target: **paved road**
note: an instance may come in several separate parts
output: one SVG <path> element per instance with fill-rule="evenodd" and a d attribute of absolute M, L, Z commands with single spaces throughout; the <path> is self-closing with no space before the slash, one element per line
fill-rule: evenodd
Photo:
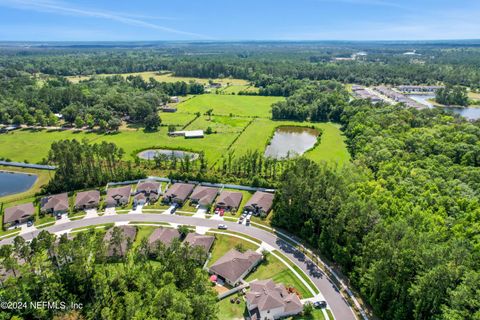
<path fill-rule="evenodd" d="M 274 234 L 252 226 L 247 227 L 234 222 L 225 221 L 220 223 L 227 224 L 229 230 L 243 233 L 263 241 L 282 253 L 306 273 L 322 293 L 331 309 L 334 315 L 336 320 L 355 320 L 356 318 L 353 312 L 336 287 L 326 275 L 307 257 L 302 253 Z M 70 229 L 105 223 L 134 221 L 143 222 L 166 222 L 170 223 L 192 225 L 202 227 L 216 228 L 219 222 L 218 220 L 184 216 L 163 214 L 121 214 L 84 219 L 77 220 L 53 226 L 43 229 L 52 233 L 62 232 Z M 36 231 L 22 235 L 27 241 L 36 236 L 40 231 Z M 13 238 L 8 238 L 0 241 L 0 245 L 13 242 Z"/>

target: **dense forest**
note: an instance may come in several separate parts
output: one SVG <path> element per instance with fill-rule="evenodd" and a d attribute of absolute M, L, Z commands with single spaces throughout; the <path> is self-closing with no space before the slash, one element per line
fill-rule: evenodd
<path fill-rule="evenodd" d="M 275 198 L 273 224 L 299 235 L 324 255 L 338 264 L 381 319 L 477 319 L 480 315 L 479 295 L 480 291 L 480 244 L 478 235 L 480 207 L 480 125 L 433 110 L 420 111 L 390 106 L 372 106 L 363 101 L 358 101 L 344 109 L 341 119 L 353 159 L 352 165 L 341 168 L 318 164 L 302 159 L 284 172 Z"/>
<path fill-rule="evenodd" d="M 102 186 L 111 181 L 126 181 L 135 179 L 144 178 L 146 174 L 138 168 L 134 168 L 132 162 L 123 161 L 124 151 L 113 143 L 102 142 L 98 144 L 92 144 L 85 141 L 80 142 L 75 140 L 65 140 L 54 142 L 51 146 L 48 158 L 44 161 L 57 167 L 54 177 L 44 189 L 48 193 L 53 193 L 83 189 L 91 187 L 95 187 Z"/>
<path fill-rule="evenodd" d="M 154 130 L 159 126 L 161 121 L 157 111 L 159 106 L 168 102 L 171 95 L 202 94 L 205 87 L 197 83 L 176 82 L 172 83 L 160 83 L 154 79 L 144 80 L 139 76 L 130 76 L 126 78 L 115 76 L 103 78 L 99 77 L 75 84 L 62 77 L 49 78 L 42 83 L 28 74 L 14 70 L 0 70 L 0 123 L 22 125 L 57 126 L 59 120 L 55 115 L 60 113 L 65 122 L 80 128 L 85 126 L 89 128 L 98 127 L 103 130 L 117 131 L 121 124 L 121 120 L 144 124 L 147 130 Z"/>
<path fill-rule="evenodd" d="M 325 43 L 267 43 L 247 43 L 236 44 L 226 43 L 185 44 L 181 46 L 165 43 L 136 49 L 126 46 L 122 48 L 72 48 L 67 46 L 40 48 L 5 48 L 0 51 L 0 68 L 12 69 L 33 74 L 39 73 L 62 76 L 122 73 L 169 70 L 180 76 L 207 78 L 225 78 L 230 77 L 246 79 L 258 84 L 265 83 L 266 78 L 276 82 L 283 78 L 321 80 L 334 80 L 345 83 L 357 83 L 366 85 L 383 84 L 435 84 L 439 82 L 470 87 L 480 90 L 480 50 L 476 43 L 384 43 L 380 42 L 368 43 L 331 42 Z M 334 58 L 351 57 L 359 52 L 369 53 L 350 61 L 338 61 Z M 412 49 L 416 50 L 414 55 L 404 55 Z"/>
<path fill-rule="evenodd" d="M 128 253 L 111 257 L 106 254 L 108 246 L 120 244 L 125 237 L 120 228 L 115 229 L 111 239 L 111 244 L 103 241 L 104 232 L 92 231 L 79 233 L 71 240 L 65 234 L 58 239 L 44 230 L 30 244 L 20 237 L 15 238 L 13 245 L 5 245 L 0 248 L 0 264 L 12 275 L 1 281 L 0 292 L 3 301 L 47 301 L 65 304 L 66 308 L 33 308 L 29 307 L 0 310 L 0 319 L 10 319 L 13 315 L 27 319 L 129 319 L 216 319 L 216 296 L 211 289 L 207 273 L 202 270 L 202 262 L 207 257 L 202 248 L 182 245 L 179 241 L 175 241 L 168 248 L 160 243 L 156 248 L 150 248 L 146 238 L 135 247 L 130 242 Z M 71 302 L 81 307 L 71 308 Z"/>

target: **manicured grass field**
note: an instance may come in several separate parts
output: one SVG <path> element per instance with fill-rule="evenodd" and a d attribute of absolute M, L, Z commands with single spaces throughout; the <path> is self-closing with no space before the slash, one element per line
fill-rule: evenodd
<path fill-rule="evenodd" d="M 136 76 L 140 76 L 147 81 L 152 78 L 160 82 L 173 82 L 182 81 L 187 82 L 194 81 L 203 84 L 209 84 L 209 79 L 202 78 L 184 77 L 178 77 L 174 76 L 170 73 L 162 74 L 161 75 L 154 71 L 150 71 L 144 72 L 124 73 L 119 75 L 126 77 L 131 75 Z M 214 82 L 218 82 L 224 85 L 230 84 L 231 85 L 248 85 L 248 81 L 241 79 L 236 79 L 226 78 L 224 79 L 213 79 Z M 79 81 L 86 80 L 93 76 L 68 76 L 67 79 L 74 83 L 78 83 Z M 94 76 L 103 77 L 116 75 L 114 74 L 99 74 Z"/>
<path fill-rule="evenodd" d="M 206 116 L 202 116 L 198 118 L 185 128 L 185 130 L 205 130 L 210 126 L 214 132 L 219 133 L 240 133 L 245 126 L 250 122 L 249 118 L 238 117 L 218 116 L 212 116 L 210 117 Z"/>
<path fill-rule="evenodd" d="M 17 203 L 21 203 L 24 199 L 32 197 L 38 192 L 39 192 L 42 186 L 46 185 L 53 176 L 55 171 L 46 170 L 42 170 L 22 168 L 9 166 L 0 166 L 0 171 L 9 171 L 26 173 L 33 174 L 37 175 L 37 179 L 32 187 L 28 190 L 24 192 L 6 196 L 0 197 L 0 203 L 9 204 L 9 206 L 13 205 Z"/>
<path fill-rule="evenodd" d="M 271 105 L 276 102 L 284 100 L 283 97 L 244 96 L 230 95 L 225 95 L 206 94 L 197 96 L 178 105 L 178 110 L 182 112 L 196 113 L 197 112 L 203 113 L 212 108 L 215 115 L 232 115 L 248 117 L 260 117 L 269 118 L 271 115 Z"/>
<path fill-rule="evenodd" d="M 221 93 L 226 94 L 233 94 L 231 93 L 237 94 L 242 91 L 252 92 L 256 92 L 260 91 L 256 87 L 249 85 L 231 85 L 221 90 Z"/>
<path fill-rule="evenodd" d="M 137 234 L 134 241 L 133 246 L 135 247 L 139 246 L 142 240 L 142 239 L 147 238 L 150 236 L 157 227 L 151 226 L 138 226 L 137 229 Z"/>
<path fill-rule="evenodd" d="M 214 243 L 213 248 L 211 252 L 211 258 L 208 263 L 209 267 L 227 252 L 238 244 L 242 244 L 245 249 L 249 250 L 247 249 L 256 250 L 259 246 L 252 243 L 233 236 L 229 236 L 225 235 L 215 234 L 216 239 Z"/>
<path fill-rule="evenodd" d="M 309 126 L 313 125 L 323 131 L 320 144 L 312 150 L 308 151 L 305 156 L 310 159 L 318 162 L 322 161 L 335 162 L 341 165 L 349 160 L 350 156 L 346 148 L 345 139 L 340 130 L 339 125 L 331 123 L 301 123 L 289 121 L 275 121 L 264 119 L 256 119 L 245 131 L 234 144 L 232 147 L 236 155 L 244 154 L 249 150 L 257 150 L 263 153 L 267 144 L 273 133 L 276 127 L 288 125 L 299 126 Z M 251 143 L 255 140 L 255 144 Z"/>
<path fill-rule="evenodd" d="M 162 125 L 174 125 L 180 127 L 177 129 L 179 129 L 187 124 L 195 118 L 195 115 L 192 114 L 182 113 L 177 112 L 173 113 L 160 112 L 159 114 L 162 122 Z"/>
<path fill-rule="evenodd" d="M 246 307 L 245 301 L 241 298 L 241 303 L 237 304 L 235 303 L 231 303 L 228 297 L 217 303 L 218 309 L 218 315 L 220 315 L 220 319 L 239 320 L 243 320 L 248 314 Z"/>

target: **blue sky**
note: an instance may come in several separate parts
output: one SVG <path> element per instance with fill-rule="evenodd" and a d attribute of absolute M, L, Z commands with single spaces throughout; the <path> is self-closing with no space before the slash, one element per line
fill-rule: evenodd
<path fill-rule="evenodd" d="M 208 1 L 188 0 L 71 0 L 0 0 L 0 40 L 39 41 L 89 41 L 170 40 L 420 40 L 453 39 L 480 39 L 480 0 L 282 0 L 212 0 Z"/>

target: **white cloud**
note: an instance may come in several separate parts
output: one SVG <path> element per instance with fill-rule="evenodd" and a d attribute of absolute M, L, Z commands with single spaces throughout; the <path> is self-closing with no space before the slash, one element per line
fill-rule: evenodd
<path fill-rule="evenodd" d="M 133 26 L 142 27 L 161 31 L 203 39 L 211 39 L 211 37 L 201 34 L 184 31 L 171 28 L 144 21 L 134 15 L 123 15 L 118 13 L 107 11 L 101 11 L 93 9 L 86 9 L 74 7 L 61 2 L 45 0 L 0 0 L 0 6 L 11 7 L 19 9 L 41 12 L 57 13 L 57 14 L 88 17 L 110 20 Z"/>

